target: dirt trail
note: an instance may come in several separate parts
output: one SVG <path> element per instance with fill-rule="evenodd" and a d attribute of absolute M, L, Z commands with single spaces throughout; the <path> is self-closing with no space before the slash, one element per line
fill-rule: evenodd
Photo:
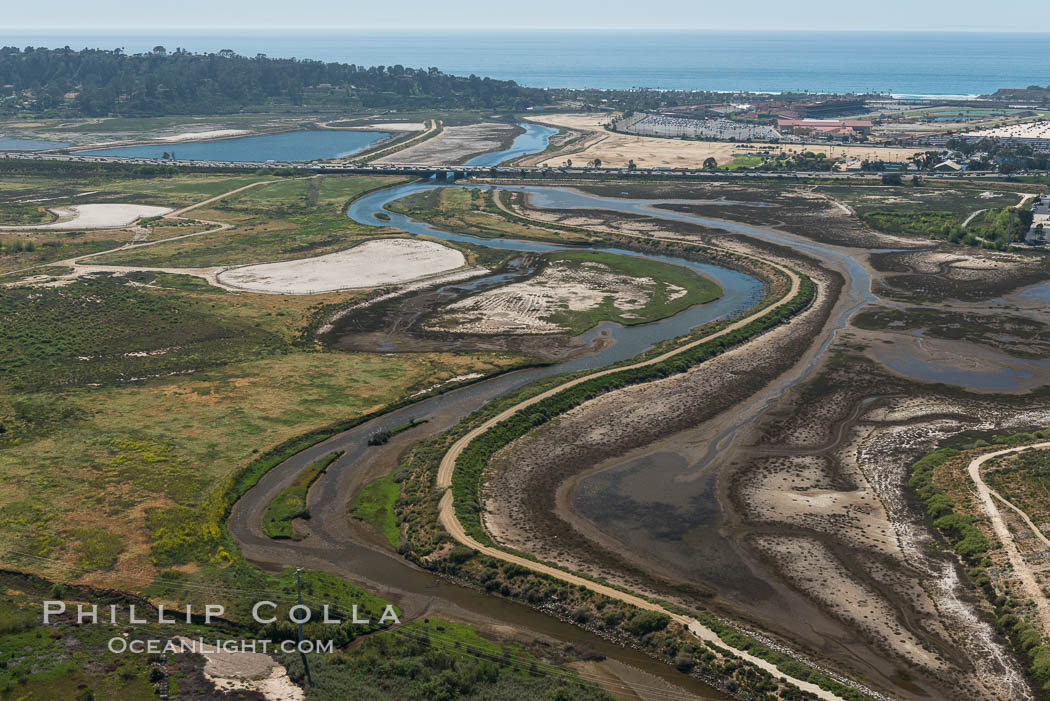
<path fill-rule="evenodd" d="M 4 273 L 0 273 L 0 277 L 21 273 L 50 266 L 67 266 L 73 268 L 72 272 L 60 277 L 72 278 L 91 273 L 116 272 L 120 273 L 135 272 L 166 272 L 186 274 L 204 278 L 210 283 L 221 288 L 215 277 L 225 267 L 203 268 L 167 268 L 134 266 L 98 265 L 86 265 L 83 261 L 112 253 L 161 244 L 228 230 L 234 228 L 234 224 L 208 220 L 196 220 L 212 227 L 201 231 L 150 241 L 132 241 L 113 248 L 58 261 L 46 263 Z M 252 183 L 168 213 L 162 216 L 166 219 L 183 219 L 182 215 L 188 212 L 251 188 L 267 185 L 275 181 L 266 180 Z"/>
<path fill-rule="evenodd" d="M 1025 593 L 1035 604 L 1043 634 L 1050 635 L 1050 600 L 1044 595 L 1032 569 L 1024 559 L 1016 545 L 1013 535 L 1005 523 L 993 497 L 998 498 L 1019 514 L 1041 541 L 1050 546 L 1046 538 L 1034 525 L 1025 513 L 987 486 L 981 475 L 981 466 L 991 459 L 1029 449 L 1043 449 L 1050 448 L 1050 441 L 1037 444 L 1006 449 L 985 454 L 976 458 L 969 463 L 968 472 L 976 487 L 981 504 L 996 534 L 1006 553 L 1019 582 Z"/>
<path fill-rule="evenodd" d="M 248 189 L 268 184 L 273 181 L 258 181 L 235 189 L 174 211 L 167 214 L 164 218 L 173 219 L 181 218 L 185 213 L 220 200 Z"/>
<path fill-rule="evenodd" d="M 465 448 L 475 439 L 505 419 L 553 395 L 591 379 L 622 371 L 645 367 L 661 362 L 708 341 L 735 331 L 776 308 L 788 303 L 798 292 L 801 286 L 801 277 L 791 269 L 768 260 L 755 258 L 787 275 L 792 283 L 790 289 L 778 303 L 740 319 L 721 330 L 645 361 L 621 367 L 605 369 L 565 383 L 518 403 L 486 421 L 462 437 L 447 451 L 440 464 L 436 480 L 438 489 L 445 490 L 439 505 L 439 521 L 456 541 L 491 557 L 516 564 L 537 572 L 635 606 L 642 609 L 664 613 L 702 639 L 730 647 L 713 631 L 696 619 L 680 614 L 640 597 L 542 563 L 508 553 L 481 543 L 467 534 L 455 514 L 451 487 L 456 461 Z M 734 654 L 777 677 L 783 677 L 800 688 L 828 701 L 833 701 L 839 697 L 809 682 L 786 675 L 772 664 L 751 654 L 734 648 Z"/>
<path fill-rule="evenodd" d="M 1030 194 L 1019 192 L 1013 193 L 1020 196 L 1020 201 L 1013 207 L 1017 209 L 1023 209 L 1025 204 L 1031 199 L 1037 196 L 1034 194 Z M 979 215 L 989 210 L 986 209 L 978 209 L 970 214 L 961 225 L 961 228 L 966 228 L 971 222 L 975 218 Z"/>
<path fill-rule="evenodd" d="M 167 271 L 168 269 L 101 265 L 85 266 L 80 261 L 130 249 L 150 246 L 232 229 L 234 225 L 228 223 L 206 220 L 197 220 L 214 228 L 153 241 L 139 242 L 132 241 L 113 248 L 58 261 L 45 263 L 21 269 L 0 273 L 0 277 L 27 272 L 31 270 L 52 266 L 68 266 L 74 269 L 67 277 L 74 277 L 89 272 Z M 182 214 L 251 188 L 269 184 L 275 181 L 257 181 L 163 215 L 165 219 L 182 219 Z M 187 274 L 196 274 L 197 269 L 186 269 Z M 206 275 L 199 276 L 209 279 Z"/>

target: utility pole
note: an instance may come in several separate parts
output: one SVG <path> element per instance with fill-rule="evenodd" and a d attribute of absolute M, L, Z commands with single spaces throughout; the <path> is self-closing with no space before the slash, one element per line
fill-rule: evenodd
<path fill-rule="evenodd" d="M 307 658 L 303 649 L 303 627 L 301 622 L 297 624 L 298 634 L 299 649 L 305 672 L 307 682 L 312 685 L 312 680 L 309 669 Z M 301 568 L 296 568 L 297 599 L 298 605 L 302 606 L 301 583 Z"/>

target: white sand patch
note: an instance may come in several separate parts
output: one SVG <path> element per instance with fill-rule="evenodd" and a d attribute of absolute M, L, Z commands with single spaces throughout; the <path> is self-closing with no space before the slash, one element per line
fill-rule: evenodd
<path fill-rule="evenodd" d="M 561 260 L 547 266 L 542 273 L 528 280 L 476 294 L 449 305 L 446 312 L 429 328 L 464 333 L 503 333 L 520 334 L 555 333 L 567 331 L 565 327 L 549 320 L 558 311 L 587 311 L 597 307 L 611 295 L 614 306 L 622 312 L 645 308 L 655 291 L 656 283 L 652 278 L 638 278 L 616 273 L 604 264 L 587 262 L 575 267 Z"/>
<path fill-rule="evenodd" d="M 250 133 L 248 130 L 238 129 L 218 129 L 214 130 L 191 132 L 184 132 L 168 136 L 158 137 L 158 141 L 169 142 L 177 142 L 197 140 L 224 138 L 234 137 Z"/>
<path fill-rule="evenodd" d="M 204 675 L 218 691 L 227 693 L 239 690 L 253 691 L 261 693 L 267 701 L 303 701 L 305 697 L 304 690 L 291 681 L 284 667 L 266 654 L 247 652 L 225 652 L 213 645 L 203 644 L 180 636 L 178 639 L 186 648 L 202 654 L 206 661 L 204 671 Z"/>
<path fill-rule="evenodd" d="M 368 288 L 401 283 L 456 269 L 465 265 L 465 256 L 459 251 L 431 241 L 406 239 L 381 239 L 368 241 L 349 249 L 312 258 L 236 267 L 222 272 L 216 278 L 221 285 L 233 288 L 261 292 L 291 294 L 311 294 L 339 290 Z"/>
<path fill-rule="evenodd" d="M 416 397 L 427 393 L 434 389 L 458 382 L 484 377 L 484 373 L 474 372 L 455 376 L 414 393 L 409 397 Z"/>
<path fill-rule="evenodd" d="M 426 127 L 424 123 L 420 122 L 381 122 L 372 124 L 359 128 L 369 130 L 399 132 L 419 132 L 424 131 Z"/>
<path fill-rule="evenodd" d="M 57 221 L 47 224 L 0 227 L 6 230 L 54 230 L 115 228 L 127 226 L 141 218 L 164 215 L 174 210 L 166 207 L 130 204 L 84 204 L 65 207 L 56 207 L 49 210 L 58 217 Z"/>

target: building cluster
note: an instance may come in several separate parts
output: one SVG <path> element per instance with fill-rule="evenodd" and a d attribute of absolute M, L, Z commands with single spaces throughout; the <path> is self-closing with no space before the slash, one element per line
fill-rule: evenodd
<path fill-rule="evenodd" d="M 629 131 L 637 135 L 688 138 L 701 138 L 731 141 L 768 140 L 778 140 L 782 136 L 774 128 L 768 125 L 722 119 L 700 119 L 651 114 L 630 124 Z"/>
<path fill-rule="evenodd" d="M 777 122 L 777 128 L 782 133 L 787 133 L 799 136 L 811 136 L 844 140 L 857 140 L 870 134 L 873 125 L 870 120 L 811 119 L 793 119 L 779 118 Z"/>
<path fill-rule="evenodd" d="M 1024 241 L 1031 245 L 1041 245 L 1046 243 L 1048 233 L 1050 233 L 1050 196 L 1045 194 L 1041 194 L 1032 205 L 1031 210 L 1033 217 L 1032 223 Z"/>

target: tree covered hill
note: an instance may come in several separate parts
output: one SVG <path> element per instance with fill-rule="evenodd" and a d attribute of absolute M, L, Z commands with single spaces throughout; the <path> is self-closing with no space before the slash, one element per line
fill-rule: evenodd
<path fill-rule="evenodd" d="M 0 85 L 5 86 L 3 95 L 31 96 L 40 110 L 63 108 L 89 117 L 113 114 L 145 116 L 172 114 L 217 114 L 255 107 L 292 106 L 354 108 L 441 108 L 522 109 L 549 99 L 545 90 L 525 88 L 512 81 L 447 75 L 436 68 L 416 69 L 396 65 L 367 67 L 310 60 L 268 58 L 262 54 L 249 58 L 227 50 L 212 54 L 198 54 L 180 50 L 168 52 L 161 46 L 146 54 L 126 55 L 120 50 L 86 50 L 0 47 Z"/>

